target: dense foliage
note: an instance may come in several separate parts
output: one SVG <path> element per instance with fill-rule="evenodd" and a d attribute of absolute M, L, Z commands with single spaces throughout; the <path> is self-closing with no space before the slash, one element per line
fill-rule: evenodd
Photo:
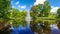
<path fill-rule="evenodd" d="M 60 8 L 57 10 L 57 14 L 54 13 L 52 13 L 50 11 L 51 10 L 51 7 L 48 1 L 45 1 L 44 4 L 38 4 L 38 5 L 32 7 L 30 11 L 30 16 L 31 16 L 31 18 L 32 19 L 30 23 L 30 26 L 33 32 L 38 32 L 38 34 L 41 34 L 44 33 L 47 34 L 51 32 L 51 27 L 50 26 L 51 24 L 57 24 L 58 28 L 60 29 Z M 3 30 L 6 31 L 7 27 L 9 28 L 10 26 L 8 26 L 8 25 L 12 25 L 13 27 L 18 27 L 20 25 L 26 26 L 27 25 L 27 23 L 25 19 L 27 14 L 27 11 L 23 10 L 21 12 L 20 10 L 13 8 L 11 6 L 10 2 L 11 2 L 11 0 L 0 0 L 0 30 Z M 4 26 L 7 25 L 6 27 Z M 44 31 L 42 32 L 42 30 Z M 6 29 L 5 29 L 6 28 Z"/>
<path fill-rule="evenodd" d="M 60 7 L 57 11 L 57 25 L 60 30 Z"/>
<path fill-rule="evenodd" d="M 49 12 L 51 11 L 51 7 L 48 1 L 45 1 L 44 4 L 39 4 L 35 6 L 32 7 L 30 11 L 30 13 L 32 20 L 30 24 L 32 26 L 30 26 L 33 32 L 38 32 L 38 34 L 42 34 L 42 33 L 48 34 L 49 33 L 50 34 L 51 32 L 50 24 L 51 26 L 51 24 L 55 24 L 57 20 L 56 17 L 58 16 L 56 14 Z M 52 18 L 52 16 L 53 16 L 53 17 Z M 42 31 L 43 29 L 43 32 Z"/>
<path fill-rule="evenodd" d="M 17 26 L 21 25 L 26 26 L 26 22 L 25 19 L 27 12 L 25 10 L 21 11 L 17 9 L 13 8 L 12 8 L 11 4 L 11 0 L 0 0 L 0 24 L 3 23 L 4 23 L 1 27 L 5 25 L 5 24 L 10 25 L 12 24 L 12 26 Z"/>
<path fill-rule="evenodd" d="M 3 28 L 5 23 L 8 22 L 9 18 L 8 16 L 10 13 L 11 5 L 10 4 L 11 0 L 0 0 L 0 24 L 3 23 L 4 23 L 4 24 L 0 26 L 1 28 L 0 29 L 2 29 Z"/>
<path fill-rule="evenodd" d="M 21 11 L 20 11 L 17 9 L 12 8 L 10 15 L 10 19 L 9 23 L 13 25 L 13 26 L 17 26 L 21 25 L 26 26 L 26 22 L 25 19 L 27 12 L 25 10 Z"/>

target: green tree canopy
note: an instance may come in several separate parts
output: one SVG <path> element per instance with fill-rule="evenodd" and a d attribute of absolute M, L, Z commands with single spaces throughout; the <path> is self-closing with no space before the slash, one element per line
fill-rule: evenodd
<path fill-rule="evenodd" d="M 10 2 L 12 1 L 8 0 L 0 0 L 0 18 L 5 19 L 9 18 L 8 17 L 8 13 L 9 15 L 11 7 Z"/>
<path fill-rule="evenodd" d="M 60 7 L 57 11 L 57 25 L 60 30 Z"/>
<path fill-rule="evenodd" d="M 0 0 L 0 30 L 5 30 L 1 28 L 4 28 L 6 23 L 7 23 L 9 19 L 8 15 L 9 17 L 10 13 L 11 5 L 10 4 L 11 0 Z"/>

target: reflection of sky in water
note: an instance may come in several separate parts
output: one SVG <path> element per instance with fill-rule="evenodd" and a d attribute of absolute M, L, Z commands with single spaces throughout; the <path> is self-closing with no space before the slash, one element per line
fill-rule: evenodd
<path fill-rule="evenodd" d="M 18 28 L 14 28 L 12 34 L 33 34 L 33 33 L 28 25 L 27 27 L 20 26 Z"/>
<path fill-rule="evenodd" d="M 54 29 L 58 29 L 59 28 L 55 25 L 57 24 L 53 24 L 52 26 L 51 24 L 51 29 L 54 30 Z"/>
<path fill-rule="evenodd" d="M 34 34 L 31 30 L 29 26 L 24 27 L 22 26 L 17 27 L 19 28 L 14 28 L 12 34 Z M 60 29 L 59 31 L 57 27 L 54 23 L 54 25 L 51 25 L 52 33 L 50 34 L 60 34 Z M 36 32 L 36 34 L 37 34 L 37 33 Z"/>

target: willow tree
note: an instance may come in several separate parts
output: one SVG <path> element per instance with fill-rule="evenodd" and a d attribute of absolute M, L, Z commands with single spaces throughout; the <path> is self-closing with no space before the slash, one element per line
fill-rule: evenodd
<path fill-rule="evenodd" d="M 31 25 L 31 28 L 33 32 L 39 32 L 38 25 L 39 23 L 38 23 L 39 21 L 37 20 L 37 17 L 38 19 L 41 20 L 41 19 L 39 19 L 39 17 L 48 17 L 50 13 L 51 7 L 48 1 L 45 1 L 44 4 L 38 4 L 38 5 L 32 7 L 30 11 L 30 14 L 32 18 L 32 20 L 30 25 Z M 49 31 L 50 34 L 50 30 L 52 30 L 50 29 L 50 23 L 47 22 L 45 23 L 45 22 L 43 23 L 43 20 L 42 20 L 42 24 L 41 24 L 41 22 L 40 22 L 40 25 L 43 30 L 43 32 L 46 34 L 48 33 L 47 31 Z M 42 30 L 40 29 L 41 30 L 40 33 L 37 34 L 43 34 L 41 33 Z M 48 28 L 49 30 L 47 30 Z M 46 27 L 48 27 L 46 28 Z M 44 25 L 43 25 L 44 24 Z M 42 25 L 42 26 L 41 25 Z M 42 26 L 43 26 L 43 27 Z"/>

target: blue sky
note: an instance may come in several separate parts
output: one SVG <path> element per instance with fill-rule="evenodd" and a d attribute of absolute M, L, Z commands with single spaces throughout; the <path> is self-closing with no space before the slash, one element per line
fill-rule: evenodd
<path fill-rule="evenodd" d="M 19 9 L 20 10 L 30 10 L 32 6 L 40 4 L 41 4 L 45 3 L 43 2 L 47 0 L 12 0 L 11 3 L 12 7 L 15 8 Z M 48 1 L 52 7 L 53 8 L 52 11 L 59 8 L 60 6 L 60 0 L 48 0 Z"/>
<path fill-rule="evenodd" d="M 60 7 L 60 0 L 48 0 L 51 6 Z"/>
<path fill-rule="evenodd" d="M 12 6 L 21 10 L 29 10 L 33 5 L 35 1 L 36 0 L 12 0 L 11 5 L 12 3 Z"/>

